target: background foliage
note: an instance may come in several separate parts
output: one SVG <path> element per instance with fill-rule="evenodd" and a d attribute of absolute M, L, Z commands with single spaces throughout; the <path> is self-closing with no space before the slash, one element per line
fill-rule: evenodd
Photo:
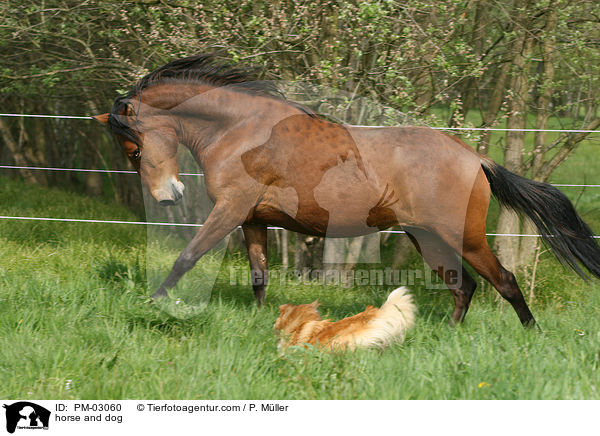
<path fill-rule="evenodd" d="M 141 1 L 124 3 L 111 1 L 1 1 L 2 22 L 0 26 L 0 102 L 5 113 L 95 114 L 107 111 L 114 97 L 128 88 L 144 74 L 172 59 L 202 51 L 219 51 L 221 57 L 261 69 L 267 79 L 305 82 L 345 92 L 340 119 L 372 123 L 403 123 L 407 118 L 431 125 L 505 127 L 596 129 L 599 125 L 600 73 L 600 12 L 595 0 L 512 0 L 302 1 Z M 122 169 L 128 164 L 103 128 L 88 121 L 15 119 L 0 118 L 0 160 L 3 164 Z M 539 132 L 526 136 L 524 132 L 486 133 L 462 135 L 482 153 L 489 153 L 512 171 L 546 181 L 587 137 L 588 133 L 555 135 Z M 40 184 L 67 187 L 93 195 L 113 197 L 142 215 L 142 199 L 135 176 L 48 172 L 21 170 L 19 176 Z M 496 240 L 503 262 L 513 268 L 530 262 L 536 247 L 532 240 Z M 391 114 L 403 113 L 404 117 L 381 117 L 382 111 L 361 115 L 356 107 L 346 102 L 365 96 Z M 500 214 L 497 232 L 530 233 L 531 229 L 512 214 Z M 317 98 L 303 103 L 319 106 Z"/>

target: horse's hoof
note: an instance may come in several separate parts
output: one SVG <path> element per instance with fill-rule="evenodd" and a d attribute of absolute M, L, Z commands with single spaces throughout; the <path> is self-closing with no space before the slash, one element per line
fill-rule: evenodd
<path fill-rule="evenodd" d="M 537 322 L 533 318 L 529 320 L 522 323 L 524 328 L 528 330 L 536 330 L 540 332 L 543 332 L 541 328 Z"/>
<path fill-rule="evenodd" d="M 458 328 L 462 326 L 464 322 L 464 320 L 463 319 L 459 320 L 458 321 L 452 318 L 450 318 L 448 322 L 448 326 L 451 328 Z"/>
<path fill-rule="evenodd" d="M 168 297 L 168 295 L 166 289 L 161 287 L 154 293 L 152 297 L 155 301 L 160 299 Z"/>

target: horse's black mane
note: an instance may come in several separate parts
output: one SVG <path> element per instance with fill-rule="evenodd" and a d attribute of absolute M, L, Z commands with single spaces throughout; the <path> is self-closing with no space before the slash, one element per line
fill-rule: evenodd
<path fill-rule="evenodd" d="M 234 66 L 226 62 L 218 61 L 215 54 L 210 53 L 190 56 L 172 61 L 151 72 L 138 81 L 128 93 L 115 99 L 109 118 L 109 124 L 112 132 L 121 136 L 139 145 L 138 130 L 129 123 L 123 123 L 118 115 L 124 114 L 128 100 L 135 97 L 139 98 L 144 90 L 155 85 L 169 83 L 200 83 L 217 86 L 230 86 L 242 92 L 270 97 L 281 100 L 285 100 L 285 96 L 280 92 L 273 81 L 259 80 L 256 69 L 246 69 Z M 289 101 L 287 102 L 311 116 L 316 116 L 311 110 L 301 105 Z"/>
<path fill-rule="evenodd" d="M 284 98 L 273 82 L 259 79 L 255 69 L 243 69 L 218 60 L 214 53 L 195 55 L 175 60 L 153 71 L 138 81 L 134 87 L 128 94 L 129 99 L 152 85 L 172 82 L 190 83 L 197 82 L 218 86 L 233 85 L 251 93 L 264 94 Z"/>

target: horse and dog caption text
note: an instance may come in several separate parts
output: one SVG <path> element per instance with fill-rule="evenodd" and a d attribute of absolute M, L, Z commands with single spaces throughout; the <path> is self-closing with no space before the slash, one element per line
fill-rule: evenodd
<path fill-rule="evenodd" d="M 230 404 L 218 404 L 212 403 L 198 404 L 198 402 L 188 403 L 182 402 L 161 404 L 149 402 L 139 402 L 136 407 L 137 412 L 158 413 L 190 413 L 213 412 L 285 412 L 289 410 L 289 405 L 285 405 L 277 403 L 257 402 L 253 402 Z M 122 404 L 116 403 L 88 403 L 77 402 L 73 403 L 56 403 L 54 422 L 108 422 L 123 423 L 123 409 Z"/>

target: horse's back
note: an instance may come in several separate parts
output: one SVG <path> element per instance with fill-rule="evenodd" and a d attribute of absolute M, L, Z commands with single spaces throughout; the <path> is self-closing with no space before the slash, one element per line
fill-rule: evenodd
<path fill-rule="evenodd" d="M 246 171 L 265 185 L 265 191 L 253 217 L 261 221 L 273 221 L 290 228 L 290 218 L 301 226 L 292 230 L 334 236 L 353 236 L 396 225 L 409 225 L 417 223 L 434 226 L 442 222 L 459 225 L 465 216 L 470 197 L 480 169 L 479 156 L 466 146 L 442 133 L 423 127 L 360 127 L 335 124 L 298 115 L 283 121 L 274 127 L 269 141 L 245 154 L 243 158 Z"/>
<path fill-rule="evenodd" d="M 398 201 L 392 208 L 400 220 L 399 224 L 416 225 L 432 228 L 451 226 L 462 229 L 461 224 L 466 220 L 470 200 L 476 197 L 486 210 L 490 195 L 489 186 L 482 172 L 479 155 L 462 141 L 427 127 L 403 127 L 376 128 L 364 127 L 349 127 L 349 131 L 367 163 L 366 168 L 374 173 L 372 177 L 379 179 L 379 189 L 384 190 L 383 185 L 389 185 L 394 191 L 394 196 Z"/>

